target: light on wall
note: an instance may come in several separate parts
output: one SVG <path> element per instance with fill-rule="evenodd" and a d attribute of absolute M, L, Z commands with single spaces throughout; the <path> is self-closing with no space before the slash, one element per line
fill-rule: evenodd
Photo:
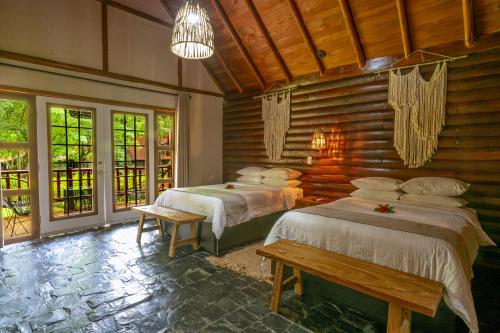
<path fill-rule="evenodd" d="M 180 57 L 190 59 L 202 59 L 210 57 L 214 51 L 214 34 L 206 10 L 200 6 L 197 0 L 187 0 L 183 6 L 179 10 L 176 16 L 172 34 L 171 51 Z"/>
<path fill-rule="evenodd" d="M 316 129 L 313 134 L 313 136 L 311 144 L 311 148 L 314 149 L 324 149 L 327 147 L 326 138 L 322 130 L 320 129 Z"/>

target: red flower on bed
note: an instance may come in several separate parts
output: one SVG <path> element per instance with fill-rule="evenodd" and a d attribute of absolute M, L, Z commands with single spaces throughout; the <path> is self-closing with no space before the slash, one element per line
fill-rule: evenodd
<path fill-rule="evenodd" d="M 381 213 L 394 213 L 394 207 L 390 206 L 389 207 L 389 204 L 382 205 L 384 204 L 379 204 L 378 206 L 374 208 L 374 211 Z"/>

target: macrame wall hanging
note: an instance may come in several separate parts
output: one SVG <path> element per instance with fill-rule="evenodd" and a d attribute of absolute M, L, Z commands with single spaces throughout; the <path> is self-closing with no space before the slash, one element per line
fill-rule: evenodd
<path fill-rule="evenodd" d="M 438 63 L 430 80 L 426 81 L 421 76 L 418 65 L 409 73 L 402 76 L 400 70 L 390 70 L 389 83 L 388 102 L 395 110 L 394 133 L 394 145 L 405 165 L 411 168 L 417 168 L 423 166 L 432 156 L 438 147 L 438 137 L 445 122 L 447 70 L 446 61 Z"/>
<path fill-rule="evenodd" d="M 285 143 L 286 134 L 290 126 L 290 91 L 283 92 L 262 96 L 262 116 L 264 123 L 264 142 L 268 158 L 274 163 L 278 162 L 281 158 Z"/>

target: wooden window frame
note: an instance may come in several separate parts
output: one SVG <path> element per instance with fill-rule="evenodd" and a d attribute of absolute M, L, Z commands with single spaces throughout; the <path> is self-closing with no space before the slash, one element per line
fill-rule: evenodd
<path fill-rule="evenodd" d="M 175 111 L 158 111 L 158 110 L 154 112 L 154 133 L 155 137 L 154 142 L 154 172 L 155 196 L 158 197 L 160 193 L 159 190 L 159 184 L 160 186 L 158 169 L 159 161 L 159 155 L 160 151 L 167 151 L 171 152 L 172 160 L 172 186 L 175 187 L 175 160 L 176 152 L 175 148 L 176 140 L 175 142 L 176 132 L 176 122 Z M 157 116 L 166 115 L 171 116 L 173 120 L 172 135 L 172 143 L 168 146 L 164 146 L 159 144 L 159 125 L 157 120 Z"/>
<path fill-rule="evenodd" d="M 148 113 L 134 112 L 121 111 L 117 110 L 111 110 L 111 147 L 112 151 L 111 154 L 112 160 L 111 171 L 112 177 L 111 181 L 112 189 L 112 209 L 113 213 L 130 211 L 132 207 L 116 208 L 115 169 L 116 164 L 115 155 L 114 122 L 114 118 L 115 114 L 138 116 L 141 116 L 145 118 L 144 130 L 145 140 L 145 175 L 146 179 L 145 184 L 146 184 L 145 193 L 145 206 L 149 203 L 150 196 L 149 194 L 150 190 L 149 185 L 150 178 L 149 165 L 149 117 Z M 142 206 L 144 205 L 138 205 L 135 207 Z"/>
<path fill-rule="evenodd" d="M 12 148 L 15 149 L 29 149 L 29 165 L 30 189 L 26 194 L 25 190 L 19 190 L 19 195 L 30 195 L 32 204 L 31 211 L 31 234 L 29 235 L 6 239 L 5 238 L 2 230 L 0 231 L 2 239 L 0 239 L 0 249 L 3 245 L 7 245 L 30 240 L 38 239 L 40 236 L 40 221 L 41 221 L 39 208 L 38 167 L 37 125 L 36 116 L 36 105 L 35 96 L 29 95 L 0 92 L 0 99 L 11 99 L 27 101 L 28 115 L 28 143 L 6 142 L 3 143 L 6 149 Z M 0 223 L 0 227 L 3 228 L 3 223 Z M 5 191 L 3 191 L 4 195 L 5 197 Z"/>
<path fill-rule="evenodd" d="M 91 107 L 85 107 L 72 105 L 53 103 L 47 103 L 47 133 L 48 165 L 49 197 L 49 221 L 54 222 L 68 219 L 81 218 L 91 216 L 98 215 L 99 211 L 98 203 L 97 160 L 96 121 L 96 109 Z M 93 186 L 93 211 L 79 214 L 56 217 L 53 212 L 53 204 L 52 200 L 53 196 L 52 171 L 53 171 L 52 160 L 52 138 L 51 115 L 51 107 L 69 108 L 80 109 L 91 112 L 93 117 L 92 118 L 93 126 L 92 130 L 93 140 L 93 145 L 92 149 L 93 155 L 93 180 L 92 178 Z"/>

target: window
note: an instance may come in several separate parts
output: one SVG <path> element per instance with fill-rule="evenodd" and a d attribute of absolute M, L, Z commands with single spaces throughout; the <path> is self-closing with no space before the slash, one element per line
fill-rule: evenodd
<path fill-rule="evenodd" d="M 95 109 L 55 105 L 49 105 L 48 119 L 49 159 L 49 174 L 51 185 L 49 190 L 51 219 L 56 219 L 88 215 L 97 213 L 96 186 L 95 172 L 96 168 L 95 133 Z"/>
<path fill-rule="evenodd" d="M 113 140 L 113 187 L 114 209 L 116 211 L 129 209 L 130 207 L 147 204 L 148 200 L 148 184 L 147 161 L 148 156 L 147 135 L 147 115 L 143 114 L 128 113 L 113 111 L 112 116 Z"/>
<path fill-rule="evenodd" d="M 166 190 L 173 187 L 174 183 L 173 167 L 174 151 L 174 114 L 165 112 L 155 112 L 155 159 L 156 195 L 157 195 Z"/>

